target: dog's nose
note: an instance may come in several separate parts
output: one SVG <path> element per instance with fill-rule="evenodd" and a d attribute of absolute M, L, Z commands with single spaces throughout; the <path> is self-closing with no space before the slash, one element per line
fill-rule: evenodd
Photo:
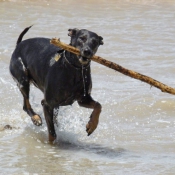
<path fill-rule="evenodd" d="M 91 51 L 87 48 L 83 50 L 85 51 L 83 52 L 84 56 L 89 56 L 91 53 Z"/>

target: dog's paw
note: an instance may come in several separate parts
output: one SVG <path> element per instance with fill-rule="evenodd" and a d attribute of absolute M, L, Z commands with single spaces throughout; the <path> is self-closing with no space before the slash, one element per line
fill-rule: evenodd
<path fill-rule="evenodd" d="M 98 122 L 99 121 L 95 122 L 89 121 L 87 125 L 86 126 L 86 131 L 88 134 L 88 136 L 92 134 L 95 129 L 97 128 Z"/>
<path fill-rule="evenodd" d="M 37 126 L 38 126 L 42 125 L 42 121 L 40 116 L 39 115 L 35 115 L 31 117 L 32 122 Z"/>

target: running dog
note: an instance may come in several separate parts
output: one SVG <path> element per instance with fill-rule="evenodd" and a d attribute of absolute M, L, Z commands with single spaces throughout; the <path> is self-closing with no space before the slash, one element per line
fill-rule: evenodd
<path fill-rule="evenodd" d="M 18 39 L 16 47 L 12 55 L 9 68 L 12 76 L 15 81 L 16 81 L 24 100 L 23 109 L 30 116 L 33 123 L 38 126 L 42 125 L 42 121 L 40 116 L 34 112 L 31 106 L 29 101 L 29 97 L 30 83 L 32 83 L 43 92 L 44 98 L 41 102 L 43 109 L 45 118 L 47 125 L 49 137 L 49 141 L 54 141 L 56 138 L 56 134 L 53 121 L 54 115 L 54 109 L 63 106 L 70 105 L 77 101 L 80 106 L 93 109 L 90 119 L 87 125 L 86 124 L 86 129 L 88 136 L 97 128 L 100 112 L 101 114 L 101 104 L 93 99 L 91 96 L 92 82 L 91 77 L 90 62 L 90 58 L 96 53 L 99 46 L 103 44 L 103 38 L 95 33 L 84 29 L 70 29 L 68 34 L 71 38 L 70 45 L 75 47 L 79 49 L 81 54 L 82 55 L 78 56 L 70 52 L 61 49 L 51 44 L 49 38 L 32 38 L 22 41 L 23 37 L 31 27 L 31 26 L 23 30 Z"/>

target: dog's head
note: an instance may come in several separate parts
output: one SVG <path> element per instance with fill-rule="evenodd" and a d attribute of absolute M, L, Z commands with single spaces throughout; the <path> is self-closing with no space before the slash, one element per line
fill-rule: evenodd
<path fill-rule="evenodd" d="M 80 50 L 80 56 L 77 56 L 77 57 L 79 61 L 82 65 L 85 65 L 89 63 L 91 57 L 96 53 L 99 46 L 102 45 L 103 45 L 103 39 L 102 37 L 97 35 L 96 33 L 89 31 L 85 29 L 80 30 L 75 28 L 73 29 L 69 29 L 68 32 L 69 30 L 68 36 L 72 37 L 71 38 L 71 43 L 69 44 L 75 47 Z"/>

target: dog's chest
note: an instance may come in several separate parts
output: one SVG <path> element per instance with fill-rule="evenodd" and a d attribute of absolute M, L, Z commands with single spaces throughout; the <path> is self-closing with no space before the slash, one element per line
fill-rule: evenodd
<path fill-rule="evenodd" d="M 89 93 L 91 85 L 91 78 L 90 71 L 87 69 L 83 69 L 79 71 L 78 71 L 75 76 L 74 78 L 74 82 L 73 91 L 77 96 L 81 95 L 81 96 Z"/>
<path fill-rule="evenodd" d="M 55 72 L 50 72 L 50 76 L 48 78 L 48 85 L 46 89 L 46 93 L 47 101 L 53 104 L 51 105 L 54 106 L 61 106 L 70 105 L 77 101 L 81 100 L 83 97 L 89 94 L 90 94 L 92 84 L 91 81 L 91 77 L 90 70 L 89 66 L 87 69 L 75 69 L 72 67 L 64 67 L 64 69 L 57 69 L 57 71 Z M 53 76 L 53 75 L 57 75 L 58 76 Z"/>

